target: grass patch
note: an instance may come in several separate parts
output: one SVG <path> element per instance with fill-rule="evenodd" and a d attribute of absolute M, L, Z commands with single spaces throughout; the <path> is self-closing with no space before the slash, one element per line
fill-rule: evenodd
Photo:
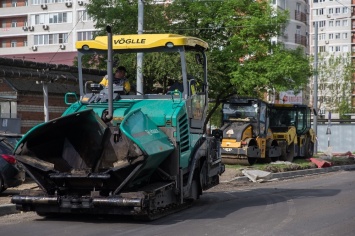
<path fill-rule="evenodd" d="M 231 168 L 236 169 L 237 175 L 238 176 L 243 176 L 242 171 L 242 170 L 249 169 L 266 171 L 274 173 L 291 171 L 309 169 L 318 168 L 316 164 L 313 163 L 307 159 L 301 158 L 295 158 L 292 164 L 285 164 L 281 163 L 279 164 L 261 163 L 257 163 L 252 166 L 232 165 L 226 165 L 226 168 Z M 355 164 L 355 162 L 354 158 L 348 157 L 333 157 L 327 160 L 325 160 L 331 162 L 333 166 L 348 165 Z M 320 155 L 316 157 L 322 159 Z"/>

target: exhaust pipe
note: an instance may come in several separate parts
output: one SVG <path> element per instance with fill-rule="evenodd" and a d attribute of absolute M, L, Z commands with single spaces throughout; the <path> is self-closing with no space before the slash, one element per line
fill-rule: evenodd
<path fill-rule="evenodd" d="M 106 115 L 106 119 L 107 121 L 111 121 L 113 117 L 113 72 L 112 74 L 113 68 L 113 56 L 112 41 L 113 43 L 112 35 L 112 31 L 110 26 L 108 26 L 106 27 L 108 42 L 108 53 L 107 64 L 108 84 L 108 97 L 109 95 L 108 102 L 108 106 L 109 104 L 108 110 L 108 114 Z"/>
<path fill-rule="evenodd" d="M 37 196 L 24 196 L 16 195 L 12 197 L 11 202 L 15 204 L 33 204 L 54 205 L 59 203 L 59 201 L 58 197 Z"/>
<path fill-rule="evenodd" d="M 143 202 L 142 199 L 138 198 L 98 198 L 94 198 L 92 203 L 93 203 L 94 206 L 102 206 L 107 207 L 111 206 L 128 207 L 141 207 L 143 206 Z"/>

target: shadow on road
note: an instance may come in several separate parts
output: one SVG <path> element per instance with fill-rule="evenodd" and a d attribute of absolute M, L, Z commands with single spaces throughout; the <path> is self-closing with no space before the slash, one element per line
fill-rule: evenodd
<path fill-rule="evenodd" d="M 243 208 L 248 208 L 256 206 L 261 206 L 265 207 L 268 205 L 282 203 L 288 204 L 288 200 L 328 197 L 335 196 L 341 191 L 337 189 L 298 189 L 276 188 L 257 188 L 259 189 L 240 190 L 228 192 L 209 192 L 204 194 L 200 199 L 196 201 L 194 205 L 188 209 L 169 215 L 154 221 L 141 221 L 125 216 L 91 215 L 85 215 L 81 214 L 73 215 L 57 215 L 54 217 L 45 217 L 38 220 L 39 221 L 64 221 L 83 222 L 100 224 L 105 223 L 128 223 L 154 225 L 173 225 L 176 223 L 187 220 L 200 219 L 214 219 L 223 218 L 232 213 L 236 213 Z"/>

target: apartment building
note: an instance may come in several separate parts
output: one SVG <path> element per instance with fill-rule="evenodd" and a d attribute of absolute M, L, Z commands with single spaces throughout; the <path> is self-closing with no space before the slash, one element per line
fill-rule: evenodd
<path fill-rule="evenodd" d="M 289 11 L 289 21 L 287 25 L 284 30 L 283 35 L 278 37 L 274 37 L 272 40 L 273 43 L 278 43 L 280 42 L 284 44 L 285 48 L 290 49 L 295 49 L 301 46 L 304 50 L 304 52 L 307 56 L 309 53 L 309 5 L 308 0 L 273 0 L 271 3 L 273 8 L 283 11 Z M 279 93 L 278 96 L 269 96 L 268 101 L 278 103 L 303 104 L 309 104 L 310 100 L 309 88 L 307 87 L 300 92 L 296 94 L 292 91 L 284 91 Z"/>
<path fill-rule="evenodd" d="M 294 49 L 300 46 L 304 48 L 306 54 L 310 53 L 309 52 L 309 43 L 308 36 L 309 28 L 308 19 L 309 5 L 307 0 L 272 0 L 272 6 L 276 9 L 283 11 L 288 10 L 290 14 L 289 17 L 289 22 L 284 31 L 284 33 L 282 36 L 273 39 L 273 42 L 283 42 L 286 48 Z"/>
<path fill-rule="evenodd" d="M 355 0 L 311 0 L 310 5 L 310 30 L 311 34 L 310 41 L 310 54 L 314 56 L 316 41 L 318 45 L 318 52 L 319 58 L 327 58 L 332 56 L 344 58 L 344 64 L 345 64 L 349 54 L 353 65 L 354 63 L 355 41 L 354 30 L 355 26 L 354 11 Z M 352 107 L 355 107 L 355 92 L 354 87 L 355 77 L 353 76 L 351 85 L 346 84 L 345 87 L 349 88 L 345 95 L 343 92 L 334 94 L 334 89 L 343 86 L 339 81 L 343 78 L 343 74 L 340 69 L 338 72 L 334 71 L 334 75 L 326 77 L 322 76 L 320 69 L 319 70 L 317 81 L 318 87 L 318 107 L 322 116 L 323 115 L 336 109 L 333 102 L 337 99 L 351 98 Z M 330 63 L 327 65 L 331 66 L 331 62 L 321 59 L 319 59 L 318 68 L 324 63 Z M 313 90 L 314 80 L 311 84 L 312 95 L 313 97 Z M 318 29 L 316 34 L 315 29 L 316 25 Z"/>
<path fill-rule="evenodd" d="M 76 55 L 75 42 L 78 40 L 84 40 L 91 39 L 94 31 L 95 31 L 94 24 L 86 12 L 85 5 L 88 0 L 1 0 L 0 11 L 0 55 L 3 57 L 55 64 L 73 65 L 73 60 Z"/>

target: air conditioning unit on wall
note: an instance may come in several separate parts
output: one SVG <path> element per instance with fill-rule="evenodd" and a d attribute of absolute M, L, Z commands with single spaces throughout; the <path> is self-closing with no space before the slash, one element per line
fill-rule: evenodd
<path fill-rule="evenodd" d="M 42 4 L 41 7 L 44 11 L 45 10 L 47 9 L 47 5 L 46 4 Z"/>
<path fill-rule="evenodd" d="M 82 6 L 84 4 L 83 1 L 81 1 L 79 0 L 78 3 L 79 6 Z"/>
<path fill-rule="evenodd" d="M 29 26 L 28 28 L 30 31 L 34 31 L 34 26 Z"/>
<path fill-rule="evenodd" d="M 63 50 L 67 47 L 63 44 L 61 44 L 60 47 L 61 50 Z"/>
<path fill-rule="evenodd" d="M 32 46 L 32 50 L 35 51 L 37 51 L 37 46 Z"/>
<path fill-rule="evenodd" d="M 68 7 L 72 7 L 72 2 L 67 2 L 64 4 Z"/>

